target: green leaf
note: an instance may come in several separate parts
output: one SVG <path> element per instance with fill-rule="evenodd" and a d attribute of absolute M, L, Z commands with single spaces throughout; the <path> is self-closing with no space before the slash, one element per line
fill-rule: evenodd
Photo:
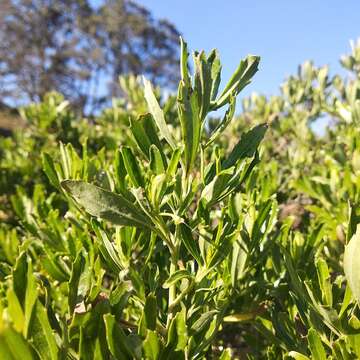
<path fill-rule="evenodd" d="M 352 299 L 352 295 L 351 290 L 349 286 L 349 284 L 347 284 L 346 287 L 342 303 L 341 308 L 339 314 L 339 318 L 341 318 L 343 314 L 344 314 Z"/>
<path fill-rule="evenodd" d="M 188 56 L 187 43 L 180 36 L 180 43 L 181 47 L 180 54 L 180 64 L 181 78 L 184 82 L 187 87 L 190 87 L 191 83 L 189 82 L 191 82 L 188 70 Z"/>
<path fill-rule="evenodd" d="M 180 159 L 181 154 L 181 150 L 180 149 L 176 149 L 172 154 L 168 167 L 166 172 L 167 176 L 167 177 L 171 179 L 176 173 Z"/>
<path fill-rule="evenodd" d="M 9 288 L 7 292 L 8 311 L 12 321 L 15 330 L 20 333 L 23 332 L 25 323 L 25 318 L 24 313 L 17 297 L 13 289 Z"/>
<path fill-rule="evenodd" d="M 7 326 L 4 327 L 3 324 L 0 324 L 0 358 L 3 360 L 34 360 L 34 356 L 33 356 L 28 344 L 24 338 L 18 333 L 11 328 Z"/>
<path fill-rule="evenodd" d="M 288 356 L 296 360 L 310 360 L 310 358 L 298 352 L 294 351 L 290 351 L 288 354 Z"/>
<path fill-rule="evenodd" d="M 151 360 L 158 360 L 159 358 L 160 351 L 161 347 L 160 348 L 161 344 L 155 331 L 147 330 L 146 335 L 146 337 L 143 343 L 143 347 L 145 358 Z"/>
<path fill-rule="evenodd" d="M 60 148 L 61 162 L 63 173 L 65 178 L 69 178 L 70 177 L 71 165 L 71 160 L 66 148 L 62 142 L 60 142 Z"/>
<path fill-rule="evenodd" d="M 82 249 L 78 254 L 72 266 L 71 276 L 69 282 L 69 294 L 68 298 L 69 310 L 70 314 L 72 314 L 78 302 L 83 301 L 89 289 L 91 279 L 89 265 L 86 260 L 87 256 L 86 251 Z"/>
<path fill-rule="evenodd" d="M 158 310 L 157 309 L 157 302 L 156 298 L 154 294 L 149 294 L 146 298 L 145 304 L 143 312 L 144 312 L 144 316 L 146 327 L 146 328 L 150 330 L 154 330 L 156 329 L 157 315 Z"/>
<path fill-rule="evenodd" d="M 117 225 L 126 225 L 153 229 L 151 222 L 136 206 L 120 194 L 116 194 L 91 184 L 82 181 L 66 180 L 60 184 L 67 191 L 79 205 L 85 209 L 90 215 L 101 218 Z"/>
<path fill-rule="evenodd" d="M 346 236 L 346 243 L 348 243 L 355 233 L 357 228 L 358 223 L 360 222 L 360 218 L 356 213 L 356 208 L 350 204 L 348 204 L 349 211 L 348 209 L 349 216 L 348 227 L 348 228 Z"/>
<path fill-rule="evenodd" d="M 158 210 L 159 204 L 167 188 L 167 178 L 165 174 L 161 174 L 152 178 L 151 183 L 150 190 L 151 188 L 150 195 L 151 202 L 156 210 L 157 208 Z"/>
<path fill-rule="evenodd" d="M 79 348 L 78 352 L 79 354 L 79 358 L 82 360 L 91 360 L 99 358 L 99 360 L 105 358 L 99 354 L 96 355 L 99 357 L 95 357 L 94 355 L 96 344 L 96 338 L 93 338 L 89 336 L 87 336 L 86 331 L 84 327 L 80 327 L 79 332 L 80 341 L 79 342 Z"/>
<path fill-rule="evenodd" d="M 149 158 L 149 150 L 151 145 L 155 145 L 158 149 L 162 149 L 161 143 L 159 139 L 157 134 L 156 129 L 153 118 L 151 114 L 145 114 L 139 116 L 138 120 L 130 120 L 130 128 L 132 132 L 137 144 L 148 160 Z"/>
<path fill-rule="evenodd" d="M 219 360 L 231 360 L 232 358 L 232 354 L 231 349 L 225 349 L 221 354 L 219 358 Z"/>
<path fill-rule="evenodd" d="M 17 259 L 15 265 L 13 272 L 13 287 L 20 304 L 23 306 L 25 302 L 26 290 L 27 277 L 28 265 L 27 260 L 27 256 L 25 252 L 22 252 Z"/>
<path fill-rule="evenodd" d="M 338 339 L 332 343 L 331 348 L 332 346 L 332 350 L 333 358 L 335 359 L 348 360 L 352 360 L 353 358 L 351 354 L 350 353 L 348 343 L 345 339 Z"/>
<path fill-rule="evenodd" d="M 360 253 L 360 225 L 358 225 L 355 233 L 349 242 L 345 247 L 344 260 L 344 267 L 345 275 L 353 295 L 356 300 L 360 305 L 360 263 L 359 259 Z"/>
<path fill-rule="evenodd" d="M 195 240 L 192 235 L 192 232 L 188 225 L 184 223 L 182 223 L 178 225 L 179 227 L 179 231 L 182 242 L 185 246 L 186 248 L 189 252 L 200 265 L 204 264 L 203 263 L 200 252 L 198 244 Z"/>
<path fill-rule="evenodd" d="M 69 274 L 59 265 L 57 260 L 58 260 L 57 256 L 54 255 L 47 251 L 45 256 L 41 258 L 42 264 L 42 265 L 46 270 L 52 277 L 60 282 L 65 282 L 69 280 Z"/>
<path fill-rule="evenodd" d="M 223 118 L 219 123 L 211 135 L 210 139 L 208 141 L 205 146 L 206 147 L 207 147 L 213 143 L 224 131 L 230 123 L 234 116 L 236 105 L 236 97 L 232 96 L 229 99 L 229 106 Z"/>
<path fill-rule="evenodd" d="M 181 124 L 182 136 L 185 149 L 185 160 L 187 173 L 189 172 L 193 165 L 198 152 L 198 148 L 200 140 L 201 122 L 199 115 L 198 101 L 195 92 L 193 92 L 185 85 L 184 81 L 180 81 L 179 85 L 177 102 L 178 106 L 178 114 Z"/>
<path fill-rule="evenodd" d="M 170 275 L 168 279 L 164 282 L 163 287 L 164 289 L 168 289 L 169 288 L 174 284 L 179 281 L 185 278 L 191 278 L 191 275 L 188 270 L 177 270 L 177 271 Z"/>
<path fill-rule="evenodd" d="M 153 172 L 158 175 L 164 173 L 166 164 L 164 163 L 162 155 L 160 151 L 157 146 L 153 145 L 152 144 L 149 150 L 150 154 L 150 167 Z"/>
<path fill-rule="evenodd" d="M 170 324 L 167 337 L 167 341 L 166 345 L 167 349 L 171 349 L 174 351 L 181 351 L 185 349 L 187 343 L 188 337 L 186 323 L 186 311 L 184 307 L 180 312 L 178 312 L 172 320 Z"/>
<path fill-rule="evenodd" d="M 176 145 L 170 132 L 165 121 L 164 115 L 153 92 L 151 84 L 147 79 L 143 78 L 144 86 L 144 93 L 146 101 L 147 102 L 149 111 L 152 115 L 159 129 L 160 133 L 166 140 L 171 147 L 175 149 Z"/>
<path fill-rule="evenodd" d="M 46 310 L 39 300 L 37 300 L 34 311 L 35 312 L 30 323 L 29 330 L 28 332 L 31 336 L 31 340 L 34 348 L 37 352 L 40 358 L 46 360 L 58 360 L 58 350 L 55 339 L 54 333 L 51 327 L 48 319 Z"/>
<path fill-rule="evenodd" d="M 111 291 L 109 299 L 110 303 L 112 306 L 117 305 L 120 303 L 124 305 L 125 306 L 133 288 L 131 282 L 132 281 L 124 281 L 119 284 Z"/>
<path fill-rule="evenodd" d="M 268 220 L 269 222 L 270 217 L 269 215 L 272 209 L 273 209 L 274 203 L 272 199 L 268 199 L 262 206 L 252 228 L 251 236 L 253 243 L 257 245 L 261 240 L 261 236 L 263 235 L 263 231 L 267 231 L 264 229 L 264 225 Z"/>
<path fill-rule="evenodd" d="M 43 169 L 48 178 L 50 182 L 55 188 L 60 189 L 60 184 L 55 167 L 52 159 L 48 153 L 44 152 L 43 151 L 42 156 Z"/>
<path fill-rule="evenodd" d="M 24 315 L 25 315 L 24 334 L 26 338 L 29 336 L 29 328 L 33 312 L 36 302 L 38 296 L 36 280 L 33 271 L 32 263 L 30 257 L 27 260 L 28 267 L 27 268 L 27 282 L 25 298 Z"/>
<path fill-rule="evenodd" d="M 244 87 L 250 83 L 251 79 L 258 70 L 258 65 L 261 58 L 257 56 L 249 55 L 246 59 L 241 61 L 238 67 L 227 84 L 217 100 L 212 104 L 212 109 L 217 109 L 221 107 L 228 102 L 231 95 L 236 96 Z"/>
<path fill-rule="evenodd" d="M 216 248 L 209 262 L 208 267 L 209 268 L 211 268 L 216 266 L 226 258 L 230 253 L 232 249 L 233 245 L 233 243 L 240 235 L 236 230 L 235 233 L 229 235 L 223 236 L 219 244 L 216 244 Z"/>
<path fill-rule="evenodd" d="M 114 316 L 110 314 L 105 314 L 104 317 L 106 332 L 106 337 L 109 348 L 111 353 L 116 359 L 121 360 L 129 360 L 133 359 L 133 353 L 130 347 L 130 345 L 127 337 L 119 325 L 118 325 Z"/>
<path fill-rule="evenodd" d="M 198 99 L 199 117 L 201 122 L 204 120 L 210 108 L 211 92 L 212 81 L 211 76 L 211 69 L 208 63 L 204 51 L 194 55 L 195 70 L 194 85 L 194 91 L 197 95 Z"/>
<path fill-rule="evenodd" d="M 128 175 L 132 183 L 136 188 L 140 187 L 144 188 L 144 181 L 140 167 L 133 153 L 131 148 L 127 147 L 122 147 L 121 152 L 121 153 L 123 157 L 124 165 Z"/>
<path fill-rule="evenodd" d="M 130 118 L 130 129 L 133 135 L 138 146 L 144 155 L 148 158 L 149 156 L 149 148 L 151 144 L 147 135 L 143 128 L 143 124 L 142 123 L 144 118 L 148 118 L 149 116 L 151 119 L 151 114 L 146 114 L 144 115 L 140 115 L 140 117 L 136 120 L 134 120 Z"/>
<path fill-rule="evenodd" d="M 107 264 L 112 271 L 116 274 L 120 272 L 124 268 L 118 255 L 114 248 L 113 244 L 109 239 L 107 234 L 97 225 L 96 221 L 92 221 L 92 226 L 97 236 L 99 243 L 99 249 Z"/>
<path fill-rule="evenodd" d="M 234 168 L 232 167 L 227 169 L 226 169 L 219 172 L 210 183 L 206 185 L 202 192 L 201 197 L 202 199 L 206 200 L 207 203 L 212 204 L 216 202 L 221 196 L 228 187 L 230 179 L 234 176 Z"/>
<path fill-rule="evenodd" d="M 326 306 L 332 307 L 333 302 L 332 291 L 332 287 L 330 279 L 330 275 L 329 270 L 327 264 L 325 260 L 321 258 L 317 258 L 316 261 L 316 266 L 318 277 L 319 282 L 322 293 L 322 297 L 324 302 Z"/>
<path fill-rule="evenodd" d="M 232 285 L 235 286 L 236 282 L 244 276 L 244 274 L 246 267 L 247 261 L 249 254 L 247 247 L 240 235 L 239 238 L 234 240 L 233 245 L 232 252 L 231 273 L 231 277 Z"/>
<path fill-rule="evenodd" d="M 216 315 L 219 312 L 216 310 L 210 310 L 212 311 L 208 311 L 200 315 L 200 317 L 193 323 L 191 327 L 191 331 L 194 333 L 198 333 L 205 329 L 210 323 Z"/>
<path fill-rule="evenodd" d="M 309 345 L 310 350 L 313 357 L 313 360 L 326 360 L 326 353 L 321 341 L 320 337 L 317 331 L 313 328 L 312 328 L 310 329 L 309 329 L 307 337 Z"/>
<path fill-rule="evenodd" d="M 254 158 L 253 161 L 258 157 L 256 152 L 259 145 L 264 136 L 267 129 L 267 124 L 261 124 L 256 126 L 247 132 L 242 135 L 240 140 L 235 146 L 227 158 L 221 162 L 221 169 L 225 170 L 237 164 L 238 161 L 247 158 Z M 205 179 L 205 183 L 209 184 L 216 174 L 216 167 L 214 163 L 209 169 L 206 174 Z M 250 165 L 249 167 L 250 171 L 256 163 L 255 161 L 254 164 Z"/>
<path fill-rule="evenodd" d="M 210 52 L 210 53 L 207 60 L 211 68 L 211 77 L 212 81 L 211 90 L 211 101 L 215 100 L 218 93 L 218 89 L 220 84 L 221 76 L 221 65 L 218 51 L 215 49 Z"/>
<path fill-rule="evenodd" d="M 246 157 L 253 157 L 258 147 L 266 132 L 268 125 L 266 124 L 261 124 L 256 126 L 246 133 L 242 135 L 241 139 L 235 146 L 230 154 L 227 158 L 222 165 L 223 168 L 228 168 L 236 164 L 237 161 Z"/>
<path fill-rule="evenodd" d="M 115 180 L 116 188 L 120 193 L 124 195 L 127 193 L 126 182 L 126 176 L 127 174 L 122 155 L 119 149 L 116 149 L 115 156 L 114 164 L 115 176 Z"/>

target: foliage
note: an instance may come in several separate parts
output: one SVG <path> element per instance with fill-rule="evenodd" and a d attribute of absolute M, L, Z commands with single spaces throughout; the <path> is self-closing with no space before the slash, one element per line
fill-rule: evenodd
<path fill-rule="evenodd" d="M 177 94 L 164 99 L 148 80 L 133 76 L 121 77 L 120 83 L 126 97 L 113 102 L 113 106 L 94 119 L 78 119 L 60 94 L 49 93 L 42 103 L 23 108 L 20 112 L 28 125 L 12 137 L 0 139 L 1 197 L 0 250 L 0 353 L 4 358 L 165 359 L 235 358 L 246 359 L 356 359 L 360 357 L 359 238 L 359 109 L 359 46 L 354 45 L 351 53 L 340 61 L 350 72 L 349 77 L 331 76 L 328 68 L 306 62 L 282 86 L 280 95 L 267 98 L 258 94 L 243 100 L 243 112 L 234 118 L 236 97 L 257 71 L 259 57 L 247 56 L 221 91 L 220 84 L 221 63 L 217 52 L 193 52 L 194 73 L 189 72 L 187 44 L 181 41 L 180 81 Z M 211 117 L 212 111 L 224 107 L 223 118 Z M 319 134 L 316 129 L 323 120 L 328 122 L 324 134 Z"/>

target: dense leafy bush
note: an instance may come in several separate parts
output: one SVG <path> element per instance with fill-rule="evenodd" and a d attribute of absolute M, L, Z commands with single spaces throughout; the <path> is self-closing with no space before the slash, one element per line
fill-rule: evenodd
<path fill-rule="evenodd" d="M 360 357 L 360 271 L 358 259 L 360 248 L 359 212 L 360 160 L 359 130 L 360 48 L 354 46 L 352 54 L 343 58 L 342 63 L 350 72 L 350 77 L 330 76 L 327 67 L 317 68 L 309 61 L 282 85 L 281 95 L 268 98 L 256 94 L 243 101 L 243 112 L 234 118 L 237 95 L 249 82 L 257 71 L 259 57 L 246 57 L 220 92 L 221 66 L 218 53 L 194 52 L 193 75 L 189 71 L 187 44 L 181 41 L 181 78 L 177 95 L 162 99 L 160 89 L 154 90 L 149 82 L 132 76 L 119 79 L 125 96 L 96 118 L 78 120 L 60 94 L 50 93 L 42 103 L 20 109 L 27 126 L 9 138 L 0 138 L 0 278 L 0 356 L 5 359 L 169 359 L 232 358 L 265 359 L 356 359 Z M 321 121 L 328 121 L 325 134 L 318 135 L 315 131 Z M 226 107 L 222 119 L 211 116 L 212 111 Z"/>

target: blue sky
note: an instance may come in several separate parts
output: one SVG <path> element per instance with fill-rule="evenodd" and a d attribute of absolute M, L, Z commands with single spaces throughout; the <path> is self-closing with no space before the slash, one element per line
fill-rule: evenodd
<path fill-rule="evenodd" d="M 203 49 L 208 51 L 215 47 L 219 49 L 223 65 L 223 79 L 227 79 L 236 67 L 240 59 L 249 53 L 260 55 L 262 59 L 260 69 L 253 82 L 244 93 L 245 96 L 254 91 L 270 95 L 278 92 L 279 86 L 286 76 L 296 72 L 297 65 L 308 59 L 313 59 L 316 65 L 328 64 L 332 73 L 340 71 L 338 60 L 342 54 L 348 53 L 350 49 L 349 40 L 360 38 L 360 0 L 345 0 L 341 1 L 329 0 L 297 0 L 260 0 L 224 0 L 220 1 L 202 0 L 137 0 L 150 10 L 156 18 L 166 18 L 175 24 L 193 50 Z"/>

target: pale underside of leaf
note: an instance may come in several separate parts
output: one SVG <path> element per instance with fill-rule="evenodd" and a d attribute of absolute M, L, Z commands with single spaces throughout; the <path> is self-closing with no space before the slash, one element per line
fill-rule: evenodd
<path fill-rule="evenodd" d="M 347 280 L 354 297 L 360 305 L 360 263 L 359 259 L 360 255 L 360 225 L 358 225 L 356 232 L 351 239 L 345 248 L 344 261 L 344 269 Z"/>

